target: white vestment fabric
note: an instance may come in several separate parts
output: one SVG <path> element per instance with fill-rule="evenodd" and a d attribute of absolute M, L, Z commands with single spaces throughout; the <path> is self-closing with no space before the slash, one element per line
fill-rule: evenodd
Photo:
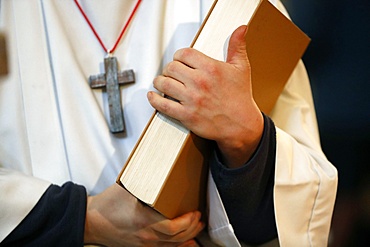
<path fill-rule="evenodd" d="M 0 29 L 7 37 L 10 74 L 0 78 L 0 242 L 12 231 L 32 209 L 51 183 L 62 185 L 69 180 L 85 186 L 89 194 L 98 194 L 113 183 L 153 112 L 146 98 L 147 91 L 152 89 L 153 78 L 160 73 L 163 65 L 170 61 L 174 52 L 179 48 L 189 46 L 213 0 L 144 0 L 114 54 L 117 58 L 121 69 L 134 69 L 137 83 L 120 87 L 127 134 L 115 135 L 109 132 L 109 112 L 105 93 L 101 90 L 91 90 L 86 78 L 103 72 L 103 61 L 105 53 L 75 5 L 73 1 L 43 0 L 2 0 L 0 4 Z M 330 164 L 321 150 L 309 81 L 303 63 L 299 62 L 270 116 L 277 126 L 277 145 L 274 196 L 275 212 L 280 246 L 326 246 L 337 185 L 337 173 L 335 168 Z M 108 50 L 113 46 L 136 1 L 121 1 L 79 0 Z M 234 234 L 211 176 L 210 175 L 208 192 L 209 215 L 209 235 L 215 243 L 225 246 L 241 246 Z M 281 2 L 271 1 L 284 12 Z"/>

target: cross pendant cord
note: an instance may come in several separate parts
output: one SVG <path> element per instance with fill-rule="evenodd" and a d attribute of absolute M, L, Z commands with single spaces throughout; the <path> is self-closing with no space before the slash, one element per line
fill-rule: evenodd
<path fill-rule="evenodd" d="M 108 97 L 109 110 L 110 120 L 110 129 L 112 133 L 119 133 L 125 131 L 120 91 L 120 85 L 122 85 L 135 82 L 135 75 L 133 70 L 129 70 L 121 72 L 118 69 L 117 58 L 112 56 L 111 56 L 117 47 L 120 41 L 128 27 L 142 0 L 138 0 L 136 4 L 118 37 L 112 49 L 108 50 L 89 19 L 84 11 L 78 2 L 78 0 L 74 0 L 75 3 L 89 26 L 102 47 L 106 52 L 108 56 L 104 60 L 105 73 L 97 75 L 89 76 L 89 84 L 91 88 L 102 88 L 106 90 Z"/>
<path fill-rule="evenodd" d="M 114 52 L 118 45 L 123 35 L 127 29 L 140 4 L 142 1 L 143 0 L 138 0 L 135 6 L 128 19 L 118 37 L 113 47 L 109 50 L 107 48 L 104 44 L 102 40 L 84 11 L 78 1 L 79 0 L 74 0 L 74 1 L 78 8 L 81 13 L 89 26 L 102 47 L 107 53 L 107 54 L 111 54 Z"/>

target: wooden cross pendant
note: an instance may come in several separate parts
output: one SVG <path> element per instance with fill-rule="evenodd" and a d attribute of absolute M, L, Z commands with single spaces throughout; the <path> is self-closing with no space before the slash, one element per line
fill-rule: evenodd
<path fill-rule="evenodd" d="M 135 76 L 133 70 L 128 70 L 120 72 L 118 69 L 117 61 L 116 57 L 108 57 L 104 59 L 104 63 L 105 73 L 97 75 L 89 76 L 89 83 L 91 88 L 105 88 L 108 95 L 109 110 L 110 118 L 110 132 L 115 133 L 124 132 L 125 130 L 122 107 L 121 103 L 120 86 L 125 84 L 134 83 L 135 81 Z"/>

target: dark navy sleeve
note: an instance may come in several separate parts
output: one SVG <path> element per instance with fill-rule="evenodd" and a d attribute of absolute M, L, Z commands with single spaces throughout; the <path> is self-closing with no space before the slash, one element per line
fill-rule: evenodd
<path fill-rule="evenodd" d="M 261 140 L 257 149 L 249 161 L 242 167 L 235 169 L 231 169 L 222 164 L 220 157 L 216 149 L 210 161 L 211 172 L 228 216 L 237 237 L 241 241 L 248 244 L 261 244 L 269 241 L 277 237 L 277 233 L 274 210 L 273 193 L 275 166 L 276 144 L 276 132 L 274 124 L 271 119 L 264 115 L 264 128 Z"/>
<path fill-rule="evenodd" d="M 36 205 L 26 217 L 4 240 L 0 245 L 1 247 L 6 246 L 67 246 L 71 247 L 78 246 L 83 246 L 84 230 L 86 206 L 86 191 L 84 187 L 69 182 L 60 187 L 52 184 L 45 192 Z"/>

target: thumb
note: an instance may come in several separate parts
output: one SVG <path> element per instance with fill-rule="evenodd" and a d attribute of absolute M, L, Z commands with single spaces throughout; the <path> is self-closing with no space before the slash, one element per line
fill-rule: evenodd
<path fill-rule="evenodd" d="M 244 67 L 245 66 L 249 66 L 249 62 L 247 54 L 246 43 L 245 38 L 245 34 L 247 30 L 247 26 L 243 25 L 243 26 L 238 27 L 232 34 L 230 38 L 229 43 L 227 57 L 226 62 L 232 64 L 239 67 L 240 66 Z"/>

